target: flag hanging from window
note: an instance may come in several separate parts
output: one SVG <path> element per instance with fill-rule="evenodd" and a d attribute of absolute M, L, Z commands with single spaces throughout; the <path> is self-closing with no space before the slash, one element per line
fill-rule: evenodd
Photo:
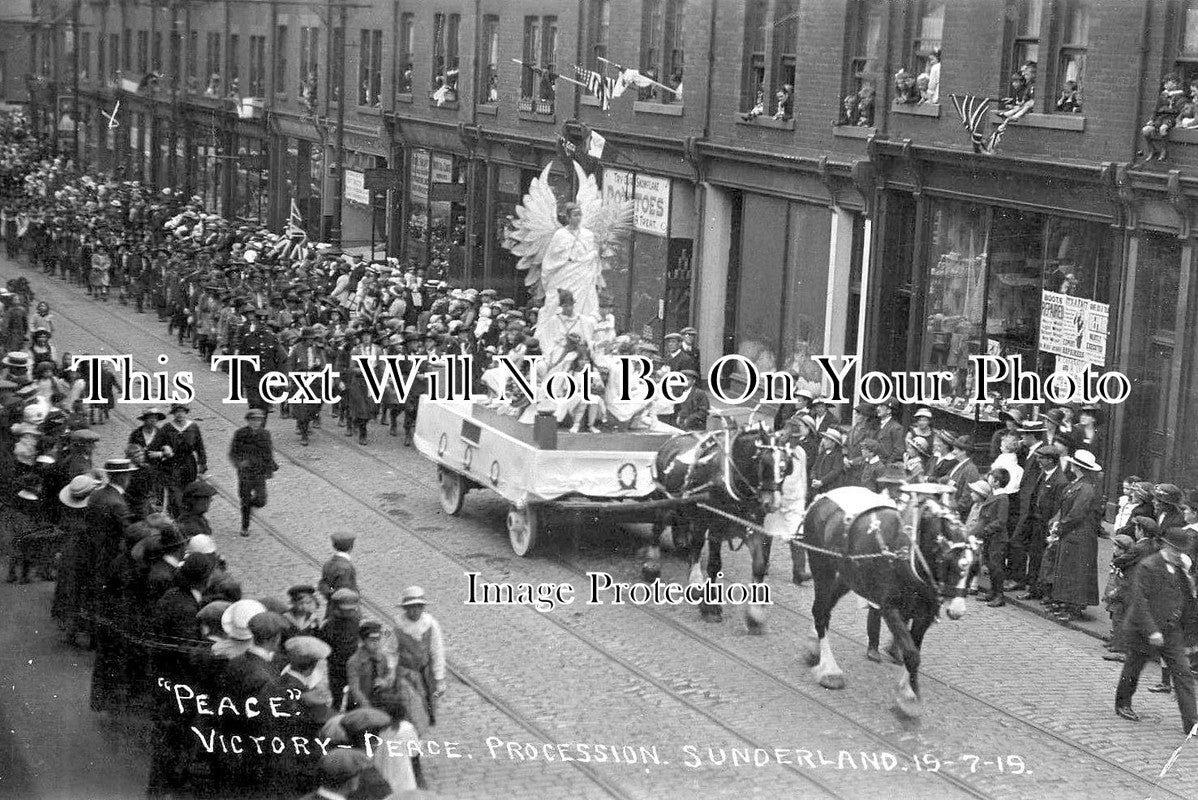
<path fill-rule="evenodd" d="M 598 161 L 602 158 L 606 145 L 606 139 L 597 132 L 591 131 L 585 142 L 586 146 L 587 155 Z"/>
<path fill-rule="evenodd" d="M 586 87 L 589 93 L 598 100 L 601 110 L 606 111 L 610 110 L 610 100 L 614 93 L 617 81 L 613 78 L 604 77 L 594 70 L 585 69 L 576 65 L 575 69 L 577 77 Z"/>
<path fill-rule="evenodd" d="M 981 98 L 971 95 L 960 95 L 952 94 L 951 98 L 965 128 L 969 131 L 972 145 L 975 153 L 990 155 L 994 153 L 1012 117 L 1004 115 L 1000 124 L 987 136 L 982 130 L 992 101 L 988 98 Z"/>

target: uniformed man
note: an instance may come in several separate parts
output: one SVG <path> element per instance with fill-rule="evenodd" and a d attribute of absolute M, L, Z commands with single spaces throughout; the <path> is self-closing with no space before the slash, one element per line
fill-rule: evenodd
<path fill-rule="evenodd" d="M 280 347 L 278 339 L 266 324 L 267 310 L 259 308 L 251 315 L 249 331 L 241 338 L 238 355 L 258 356 L 260 367 L 256 370 L 246 367 L 243 371 L 243 389 L 250 408 L 262 410 L 268 416 L 271 405 L 263 398 L 259 389 L 259 383 L 264 373 L 278 370 L 278 355 Z M 264 415 L 263 427 L 266 419 Z"/>

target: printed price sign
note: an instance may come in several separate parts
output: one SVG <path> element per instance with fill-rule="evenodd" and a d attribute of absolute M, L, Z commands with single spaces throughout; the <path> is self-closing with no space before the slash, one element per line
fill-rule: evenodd
<path fill-rule="evenodd" d="M 670 193 L 670 179 L 637 174 L 635 178 L 635 195 L 634 226 L 636 230 L 662 236 L 668 236 Z"/>
<path fill-rule="evenodd" d="M 1042 297 L 1040 328 L 1040 350 L 1080 362 L 1101 366 L 1105 364 L 1109 311 L 1108 304 L 1043 290 Z"/>

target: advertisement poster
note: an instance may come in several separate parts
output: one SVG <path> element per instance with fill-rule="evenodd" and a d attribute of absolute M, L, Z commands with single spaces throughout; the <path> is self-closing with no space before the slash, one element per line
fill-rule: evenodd
<path fill-rule="evenodd" d="M 1040 331 L 1040 350 L 1080 362 L 1101 366 L 1105 364 L 1109 309 L 1108 304 L 1044 290 L 1042 296 Z"/>
<path fill-rule="evenodd" d="M 670 179 L 637 174 L 635 178 L 635 196 L 634 225 L 636 230 L 664 237 L 669 234 Z"/>

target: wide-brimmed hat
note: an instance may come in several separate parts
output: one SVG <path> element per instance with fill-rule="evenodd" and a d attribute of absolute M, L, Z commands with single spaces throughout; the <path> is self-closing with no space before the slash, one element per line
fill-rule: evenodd
<path fill-rule="evenodd" d="M 266 612 L 266 607 L 257 600 L 245 599 L 231 604 L 224 612 L 221 619 L 221 626 L 229 638 L 239 641 L 250 641 L 253 637 L 249 627 L 249 621 L 258 614 Z"/>
<path fill-rule="evenodd" d="M 1020 423 L 1017 433 L 1024 434 L 1043 434 L 1047 429 L 1043 420 L 1035 419 L 1037 420 L 1026 420 Z"/>
<path fill-rule="evenodd" d="M 342 588 L 335 591 L 330 598 L 330 604 L 345 607 L 356 607 L 360 601 L 360 595 L 356 591 L 346 588 Z"/>
<path fill-rule="evenodd" d="M 1021 423 L 1024 417 L 1024 413 L 1022 409 L 1017 407 L 1013 407 L 999 412 L 998 415 L 999 419 L 1005 422 L 1009 421 L 1017 423 Z"/>
<path fill-rule="evenodd" d="M 101 481 L 89 474 L 85 473 L 77 476 L 59 491 L 58 496 L 60 502 L 71 508 L 84 508 L 87 504 L 88 498 L 93 491 L 101 485 Z"/>
<path fill-rule="evenodd" d="M 846 439 L 844 433 L 837 428 L 834 427 L 830 427 L 822 432 L 821 435 L 839 445 L 843 446 Z"/>
<path fill-rule="evenodd" d="M 993 493 L 993 487 L 984 479 L 979 479 L 968 484 L 968 488 L 972 491 L 984 497 L 990 497 Z"/>
<path fill-rule="evenodd" d="M 161 421 L 166 419 L 167 415 L 161 408 L 155 407 L 151 407 L 142 412 L 137 418 L 139 421 L 143 421 L 150 417 L 154 417 Z"/>
<path fill-rule="evenodd" d="M 931 447 L 927 439 L 921 436 L 914 436 L 909 441 L 909 445 L 916 450 L 917 453 L 924 457 L 931 456 Z"/>
<path fill-rule="evenodd" d="M 1063 410 L 1059 408 L 1053 408 L 1045 412 L 1044 417 L 1047 420 L 1059 426 L 1063 424 L 1065 420 L 1065 415 Z"/>
<path fill-rule="evenodd" d="M 1068 462 L 1088 471 L 1100 471 L 1101 467 L 1096 460 L 1095 456 L 1088 451 L 1079 449 L 1066 459 Z"/>
<path fill-rule="evenodd" d="M 951 485 L 928 482 L 905 483 L 900 487 L 902 491 L 909 493 L 916 494 L 939 495 L 956 492 L 956 487 Z"/>
<path fill-rule="evenodd" d="M 103 470 L 108 474 L 133 472 L 137 471 L 137 467 L 129 459 L 121 458 L 113 458 L 107 460 L 104 465 Z"/>
<path fill-rule="evenodd" d="M 402 607 L 427 605 L 428 601 L 424 590 L 418 586 L 411 586 L 404 590 L 402 595 L 400 604 Z"/>
<path fill-rule="evenodd" d="M 934 416 L 930 409 L 924 408 L 919 408 L 913 415 L 914 418 L 926 418 L 930 419 Z"/>
<path fill-rule="evenodd" d="M 68 438 L 72 441 L 77 441 L 94 442 L 100 440 L 101 436 L 95 432 L 89 429 L 76 429 L 71 432 Z"/>
<path fill-rule="evenodd" d="M 1131 519 L 1131 523 L 1139 528 L 1148 536 L 1154 536 L 1160 533 L 1160 527 L 1158 522 L 1153 518 L 1145 516 L 1136 516 Z"/>
<path fill-rule="evenodd" d="M 9 351 L 0 362 L 0 365 L 12 368 L 24 369 L 28 367 L 31 361 L 31 354 L 21 351 Z"/>
<path fill-rule="evenodd" d="M 1182 490 L 1174 484 L 1163 483 L 1155 486 L 1153 493 L 1154 499 L 1160 502 L 1172 505 L 1179 506 L 1184 502 L 1184 496 Z"/>

